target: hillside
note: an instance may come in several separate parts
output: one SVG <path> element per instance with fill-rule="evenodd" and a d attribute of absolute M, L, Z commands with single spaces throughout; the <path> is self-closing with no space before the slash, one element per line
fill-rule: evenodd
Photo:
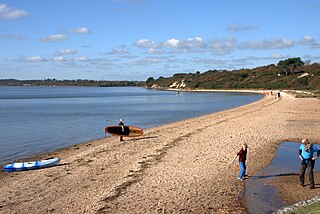
<path fill-rule="evenodd" d="M 275 64 L 249 69 L 243 69 L 230 71 L 224 70 L 209 70 L 203 73 L 198 72 L 186 74 L 176 74 L 171 77 L 166 78 L 162 77 L 155 79 L 151 77 L 146 81 L 148 88 L 164 88 L 187 89 L 264 89 L 275 90 L 279 89 L 298 90 L 304 90 L 318 92 L 320 91 L 320 64 L 318 63 L 307 65 L 302 62 L 300 58 L 292 58 L 279 62 L 276 66 Z"/>

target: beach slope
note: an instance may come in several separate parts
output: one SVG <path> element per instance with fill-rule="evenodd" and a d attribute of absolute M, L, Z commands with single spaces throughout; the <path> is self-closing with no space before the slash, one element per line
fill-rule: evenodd
<path fill-rule="evenodd" d="M 248 105 L 225 111 L 144 130 L 144 135 L 137 138 L 126 138 L 121 144 L 118 137 L 111 137 L 66 148 L 55 152 L 49 155 L 61 157 L 60 166 L 39 170 L 9 173 L 0 173 L 0 213 L 246 213 L 245 203 L 238 199 L 244 185 L 236 179 L 238 172 L 238 164 L 231 161 L 243 143 L 247 143 L 249 147 L 248 153 L 247 172 L 250 176 L 270 163 L 275 154 L 278 143 L 285 141 L 299 141 L 303 138 L 308 138 L 313 142 L 320 142 L 320 100 L 312 98 L 298 99 L 286 94 L 279 100 L 271 96 L 266 96 L 262 99 Z M 304 196 L 311 197 L 317 192 L 306 193 L 299 185 L 297 176 L 289 186 L 281 186 L 281 193 L 286 195 L 286 188 L 294 188 L 291 194 L 302 193 L 295 198 L 286 197 L 289 203 Z M 318 187 L 320 181 L 315 180 Z"/>

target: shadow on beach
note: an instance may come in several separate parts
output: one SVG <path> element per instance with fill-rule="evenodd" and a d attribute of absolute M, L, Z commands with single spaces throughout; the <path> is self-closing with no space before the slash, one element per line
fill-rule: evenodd
<path fill-rule="evenodd" d="M 282 173 L 284 174 L 280 173 L 282 174 L 278 174 L 262 175 L 258 175 L 250 176 L 249 180 L 250 179 L 265 179 L 278 177 L 289 176 L 299 176 L 299 173 Z"/>
<path fill-rule="evenodd" d="M 127 141 L 135 141 L 149 139 L 154 139 L 159 137 L 157 136 L 149 136 L 151 137 L 147 137 L 135 138 L 128 140 L 124 140 Z"/>

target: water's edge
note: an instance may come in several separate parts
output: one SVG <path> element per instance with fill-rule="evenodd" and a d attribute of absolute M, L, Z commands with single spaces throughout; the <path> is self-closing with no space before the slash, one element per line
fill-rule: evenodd
<path fill-rule="evenodd" d="M 47 153 L 51 153 L 57 150 L 84 143 L 105 138 L 105 136 L 100 134 L 96 136 L 93 137 L 94 132 L 93 134 L 91 131 L 90 135 L 82 137 L 83 138 L 78 141 L 70 138 L 71 136 L 69 137 L 71 141 L 69 142 L 76 142 L 69 144 L 65 145 L 61 144 L 58 147 L 53 145 L 52 147 L 42 149 L 41 151 L 23 155 L 24 156 L 18 156 L 9 160 L 0 160 L 0 164 L 8 163 L 29 159 L 32 157 L 34 157 L 44 153 L 47 154 Z M 165 97 L 166 101 L 168 96 L 170 97 L 168 98 L 175 100 L 179 99 L 182 100 L 182 105 L 186 105 L 190 103 L 190 99 L 195 99 L 194 103 L 200 97 L 204 97 L 200 99 L 213 99 L 210 94 L 208 97 L 205 92 L 200 92 L 202 93 L 197 92 L 195 96 L 197 98 L 192 98 L 192 93 L 194 93 L 192 91 L 188 92 L 182 92 L 178 95 L 177 93 L 172 91 L 168 92 L 168 91 L 165 92 L 157 90 L 147 89 L 134 89 L 134 92 L 137 91 L 140 93 L 146 93 L 148 98 L 150 96 L 150 92 L 151 90 L 151 94 L 156 93 L 158 97 L 160 93 L 160 98 L 158 99 L 165 99 L 162 97 Z M 194 116 L 189 116 L 193 114 L 188 115 L 187 117 L 184 113 L 182 118 L 171 118 L 166 122 L 165 123 L 157 121 L 151 121 L 151 122 L 155 123 L 152 125 L 149 118 L 148 125 L 147 124 L 145 128 L 152 128 L 176 122 L 181 121 L 188 119 L 196 118 L 202 116 L 228 110 L 256 102 L 260 100 L 264 97 L 263 95 L 259 96 L 258 97 L 256 93 L 254 96 L 255 98 L 250 102 L 245 103 L 241 103 L 241 101 L 239 105 L 229 106 L 228 107 L 225 103 L 222 109 L 220 106 L 219 109 L 213 109 L 210 111 L 206 110 L 205 113 L 200 114 L 198 113 Z M 107 122 L 107 123 L 102 121 L 98 121 L 95 128 L 95 132 L 103 133 L 103 127 L 107 125 L 111 124 Z M 123 118 L 129 118 L 129 120 L 131 116 L 131 121 L 126 120 L 127 124 L 127 125 L 131 125 L 132 121 L 137 122 L 135 119 L 138 116 L 128 115 L 128 116 Z M 42 142 L 42 145 L 47 145 L 39 139 L 35 138 L 30 138 L 28 143 Z M 238 96 L 242 99 L 242 97 L 246 99 L 246 94 L 251 94 L 247 92 L 238 92 Z M 222 91 L 221 93 L 216 93 L 220 95 L 218 95 L 218 100 L 222 99 L 223 96 L 229 97 L 228 96 L 228 94 L 224 95 Z M 24 134 L 29 132 L 24 131 L 22 134 L 21 140 L 16 141 L 12 141 L 15 142 L 24 141 Z M 64 89 L 58 88 L 59 92 L 58 94 L 60 97 L 63 90 Z M 66 134 L 64 133 L 58 133 L 58 130 L 55 130 L 55 134 L 58 134 L 62 136 Z M 201 103 L 201 105 L 210 105 L 210 102 L 203 102 L 205 103 Z M 99 98 L 97 98 L 98 102 L 100 102 L 100 99 L 104 99 L 105 98 L 100 98 L 101 94 L 98 94 Z M 83 118 L 81 117 L 78 122 L 83 123 Z M 170 101 L 170 106 L 174 106 L 174 102 Z M 112 119 L 113 123 L 117 123 L 116 119 Z M 183 109 L 182 113 L 183 112 L 188 111 L 188 109 Z M 67 89 L 72 91 L 74 94 L 73 89 L 67 88 Z M 53 102 L 59 101 L 61 103 L 60 98 Z M 236 94 L 233 92 L 237 92 L 236 90 L 229 94 Z M 33 100 L 29 101 L 25 101 L 22 102 L 33 102 Z M 14 132 L 15 135 L 19 134 L 18 132 Z M 0 145 L 1 148 L 5 149 L 5 147 Z M 179 106 L 176 111 L 180 111 Z M 145 127 L 142 125 L 140 125 L 141 128 Z M 21 122 L 17 124 L 20 126 Z M 83 96 L 82 94 L 78 95 L 79 96 Z M 85 94 L 89 93 L 85 91 Z M 13 96 L 15 92 L 12 92 Z M 207 92 L 211 94 L 213 92 Z M 52 132 L 55 129 L 51 129 Z M 80 90 L 85 90 L 81 88 Z M 229 101 L 227 97 L 228 102 L 232 100 L 230 100 Z M 30 90 L 30 88 L 26 89 Z M 152 99 L 156 99 L 154 98 L 152 97 Z M 48 90 L 47 88 L 44 89 Z M 62 130 L 65 131 L 66 129 Z M 128 90 L 127 87 L 126 90 Z M 101 93 L 100 90 L 99 93 Z M 168 110 L 171 111 L 171 109 Z M 202 110 L 199 111 L 202 112 Z M 50 123 L 52 123 L 51 120 Z M 19 127 L 18 130 L 20 130 Z M 40 101 L 35 101 L 38 102 Z M 68 113 L 70 112 L 65 112 Z M 28 130 L 31 131 L 33 130 Z"/>
<path fill-rule="evenodd" d="M 262 169 L 254 175 L 249 177 L 249 179 L 245 181 L 245 186 L 243 191 L 241 195 L 241 201 L 243 201 L 247 208 L 247 213 L 251 214 L 260 213 L 268 214 L 275 213 L 279 210 L 280 214 L 282 210 L 287 210 L 290 208 L 294 208 L 301 205 L 306 203 L 302 202 L 295 205 L 289 206 L 278 196 L 276 187 L 270 185 L 268 181 L 272 180 L 274 178 L 284 176 L 299 176 L 299 171 L 300 161 L 297 154 L 299 149 L 300 143 L 294 142 L 283 142 L 280 143 L 275 155 L 275 156 L 270 164 Z M 319 167 L 316 163 L 314 171 L 319 171 Z M 312 199 L 310 200 L 313 202 L 318 200 L 318 198 Z"/>

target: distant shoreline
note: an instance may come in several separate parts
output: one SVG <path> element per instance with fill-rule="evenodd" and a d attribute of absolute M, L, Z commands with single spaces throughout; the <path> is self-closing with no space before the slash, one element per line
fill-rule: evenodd
<path fill-rule="evenodd" d="M 72 86 L 89 87 L 125 87 L 129 86 L 140 87 L 145 86 L 145 81 L 129 81 L 121 80 L 117 81 L 117 80 L 113 81 L 101 80 L 84 80 L 80 79 L 76 80 L 59 80 L 55 79 L 33 80 L 26 80 L 6 79 L 0 79 L 0 86 L 46 86 L 50 87 L 59 86 L 74 87 Z"/>

